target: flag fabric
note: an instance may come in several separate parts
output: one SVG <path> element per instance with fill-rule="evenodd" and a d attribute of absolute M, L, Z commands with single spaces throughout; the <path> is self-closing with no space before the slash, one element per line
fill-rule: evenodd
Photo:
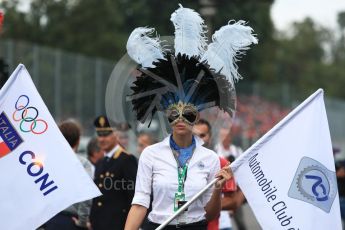
<path fill-rule="evenodd" d="M 332 151 L 332 147 L 327 118 L 323 97 L 323 90 L 319 89 L 253 145 L 231 165 L 235 177 L 263 230 L 272 230 L 282 229 L 287 230 L 305 229 L 322 230 L 327 229 L 338 230 L 342 229 L 334 160 Z"/>
<path fill-rule="evenodd" d="M 90 199 L 101 194 L 90 177 L 86 172 L 73 151 L 59 130 L 33 83 L 31 78 L 24 65 L 19 65 L 0 91 L 0 221 L 0 229 L 13 230 L 29 230 L 37 228 L 62 210 L 75 203 Z"/>

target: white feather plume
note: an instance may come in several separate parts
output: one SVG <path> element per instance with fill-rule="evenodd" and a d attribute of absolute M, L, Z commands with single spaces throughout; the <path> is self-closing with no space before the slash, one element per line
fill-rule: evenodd
<path fill-rule="evenodd" d="M 152 64 L 159 59 L 164 59 L 163 49 L 161 46 L 160 41 L 158 37 L 149 37 L 155 32 L 155 28 L 139 27 L 134 30 L 131 34 L 127 42 L 127 47 L 126 45 L 128 55 L 136 62 L 141 65 L 145 68 L 150 67 L 156 67 Z"/>
<path fill-rule="evenodd" d="M 251 44 L 257 44 L 258 42 L 257 38 L 252 34 L 253 30 L 250 26 L 245 26 L 245 22 L 241 20 L 235 23 L 231 24 L 231 20 L 228 25 L 222 27 L 217 31 L 216 31 L 212 37 L 212 43 L 209 45 L 207 50 L 202 57 L 200 61 L 205 61 L 217 72 L 219 71 L 228 78 L 228 81 L 233 85 L 237 81 L 242 78 L 238 72 L 238 67 L 236 63 L 240 56 L 245 53 L 245 50 L 248 50 Z"/>
<path fill-rule="evenodd" d="M 175 57 L 178 53 L 185 54 L 189 57 L 194 56 L 200 56 L 204 53 L 207 42 L 206 34 L 206 27 L 203 20 L 198 13 L 191 9 L 187 8 L 183 8 L 181 4 L 179 9 L 178 9 L 172 14 L 170 19 L 173 23 L 175 27 L 175 42 L 174 40 L 175 48 Z"/>

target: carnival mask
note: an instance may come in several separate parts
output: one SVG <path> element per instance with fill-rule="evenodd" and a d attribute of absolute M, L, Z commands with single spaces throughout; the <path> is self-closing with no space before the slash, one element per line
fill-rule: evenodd
<path fill-rule="evenodd" d="M 173 104 L 166 110 L 168 120 L 171 125 L 175 124 L 180 120 L 192 126 L 196 123 L 198 115 L 198 111 L 196 107 L 193 105 L 189 103 L 186 104 L 180 101 L 179 100 L 178 104 Z"/>

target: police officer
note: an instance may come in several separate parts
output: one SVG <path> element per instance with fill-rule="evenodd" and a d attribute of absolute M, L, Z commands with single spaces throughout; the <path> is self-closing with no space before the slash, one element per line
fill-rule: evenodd
<path fill-rule="evenodd" d="M 93 230 L 123 230 L 125 225 L 126 220 L 134 194 L 135 181 L 137 169 L 137 161 L 135 157 L 124 150 L 118 143 L 116 134 L 111 126 L 107 117 L 102 115 L 102 116 L 97 117 L 94 123 L 96 130 L 100 148 L 105 152 L 105 157 L 96 164 L 95 178 L 94 181 L 99 188 L 103 195 L 94 199 L 92 205 L 90 219 Z"/>

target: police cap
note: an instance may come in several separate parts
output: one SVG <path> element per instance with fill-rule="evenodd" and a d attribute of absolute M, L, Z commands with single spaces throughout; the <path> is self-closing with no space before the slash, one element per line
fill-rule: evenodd
<path fill-rule="evenodd" d="M 113 132 L 114 130 L 110 123 L 108 117 L 104 115 L 100 115 L 95 119 L 94 124 L 96 131 L 97 135 L 100 136 L 107 136 Z"/>

